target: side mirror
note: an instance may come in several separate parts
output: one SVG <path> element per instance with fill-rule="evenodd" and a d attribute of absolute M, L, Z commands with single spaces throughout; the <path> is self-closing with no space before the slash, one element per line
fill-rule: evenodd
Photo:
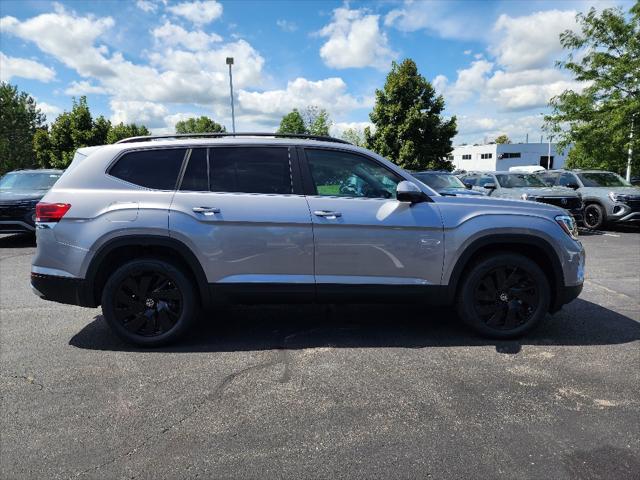
<path fill-rule="evenodd" d="M 567 187 L 576 190 L 579 188 L 580 188 L 578 184 L 574 183 L 569 183 L 565 186 Z"/>
<path fill-rule="evenodd" d="M 417 203 L 425 201 L 425 195 L 413 182 L 407 181 L 401 181 L 396 188 L 396 197 L 398 201 L 402 202 Z"/>
<path fill-rule="evenodd" d="M 497 188 L 495 183 L 487 183 L 484 185 L 483 186 L 485 189 L 494 190 Z"/>

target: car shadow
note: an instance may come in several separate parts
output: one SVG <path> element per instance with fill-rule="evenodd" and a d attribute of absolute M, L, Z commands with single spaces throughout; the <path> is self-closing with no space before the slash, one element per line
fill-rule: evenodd
<path fill-rule="evenodd" d="M 34 234 L 27 233 L 25 234 L 12 234 L 4 236 L 0 236 L 0 248 L 31 248 L 36 247 L 36 239 Z"/>
<path fill-rule="evenodd" d="M 220 352 L 315 348 L 320 347 L 343 348 L 412 348 L 466 346 L 494 346 L 499 353 L 518 354 L 523 345 L 543 345 L 560 346 L 621 344 L 640 340 L 640 322 L 588 301 L 577 299 L 553 316 L 548 316 L 540 326 L 525 337 L 517 340 L 499 341 L 481 338 L 461 325 L 452 309 L 422 307 L 411 305 L 317 305 L 239 306 L 220 308 L 204 315 L 198 325 L 184 338 L 174 345 L 155 349 L 144 349 L 124 343 L 110 331 L 102 316 L 97 316 L 70 340 L 69 344 L 78 348 L 96 350 L 153 352 Z"/>
<path fill-rule="evenodd" d="M 640 225 L 632 224 L 610 224 L 612 225 L 607 225 L 605 230 L 597 230 L 591 229 L 584 227 L 579 227 L 579 236 L 593 236 L 604 235 L 608 233 L 640 233 Z"/>

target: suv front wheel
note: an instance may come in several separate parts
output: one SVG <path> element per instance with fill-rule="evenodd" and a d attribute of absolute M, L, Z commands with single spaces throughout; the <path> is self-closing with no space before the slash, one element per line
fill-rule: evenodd
<path fill-rule="evenodd" d="M 584 212 L 584 223 L 587 228 L 597 230 L 603 227 L 606 219 L 605 212 L 603 208 L 597 203 L 593 203 L 586 206 Z"/>
<path fill-rule="evenodd" d="M 110 276 L 105 285 L 102 296 L 102 308 L 104 317 L 114 332 L 121 338 L 127 342 L 143 346 L 154 347 L 168 344 L 176 340 L 185 332 L 195 319 L 197 310 L 194 284 L 179 268 L 163 260 L 149 259 L 142 259 L 129 262 L 121 266 Z"/>
<path fill-rule="evenodd" d="M 482 335 L 502 339 L 517 337 L 522 335 L 534 327 L 548 312 L 550 301 L 550 288 L 548 280 L 538 265 L 526 257 L 516 254 L 497 254 L 485 258 L 474 264 L 466 274 L 458 294 L 457 305 L 458 313 L 464 322 Z"/>

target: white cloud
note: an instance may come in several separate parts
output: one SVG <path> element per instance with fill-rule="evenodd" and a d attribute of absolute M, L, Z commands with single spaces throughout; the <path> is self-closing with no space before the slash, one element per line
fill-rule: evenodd
<path fill-rule="evenodd" d="M 284 19 L 279 19 L 276 21 L 276 25 L 283 31 L 288 32 L 293 32 L 297 30 L 298 30 L 298 26 L 295 22 L 286 20 Z"/>
<path fill-rule="evenodd" d="M 82 80 L 83 81 L 72 81 L 71 83 L 64 92 L 66 95 L 79 96 L 87 95 L 92 94 L 103 94 L 108 93 L 103 87 L 91 84 L 90 82 Z"/>
<path fill-rule="evenodd" d="M 347 8 L 338 8 L 333 11 L 332 22 L 325 26 L 317 33 L 320 36 L 329 38 L 320 50 L 320 55 L 327 66 L 340 69 L 351 68 L 374 67 L 380 69 L 388 69 L 390 62 L 398 55 L 389 46 L 386 34 L 379 29 L 379 16 L 367 13 L 366 9 L 351 10 Z"/>
<path fill-rule="evenodd" d="M 332 125 L 330 129 L 330 135 L 336 137 L 341 137 L 345 130 L 352 129 L 363 132 L 366 127 L 370 128 L 372 132 L 375 131 L 375 126 L 370 122 L 365 121 L 363 122 L 337 122 Z"/>
<path fill-rule="evenodd" d="M 288 82 L 286 89 L 257 92 L 242 90 L 238 92 L 239 113 L 249 116 L 255 123 L 271 125 L 277 125 L 283 115 L 295 108 L 302 110 L 311 104 L 326 109 L 332 118 L 362 106 L 362 101 L 350 95 L 347 91 L 347 84 L 340 78 L 330 78 L 317 81 L 313 81 L 303 78 L 298 78 L 293 81 Z"/>
<path fill-rule="evenodd" d="M 114 123 L 134 123 L 143 124 L 150 128 L 165 126 L 165 118 L 168 114 L 168 110 L 164 105 L 156 103 L 143 101 L 133 101 L 111 100 L 110 105 L 112 112 L 111 121 Z"/>
<path fill-rule="evenodd" d="M 222 15 L 223 9 L 221 4 L 214 0 L 207 0 L 203 1 L 185 2 L 176 5 L 167 7 L 167 11 L 168 11 L 177 16 L 183 17 L 197 25 L 203 25 L 209 23 L 218 18 Z"/>
<path fill-rule="evenodd" d="M 0 51 L 0 81 L 9 81 L 14 77 L 38 80 L 45 83 L 55 79 L 55 70 L 35 61 L 27 59 L 14 57 L 9 57 Z"/>
<path fill-rule="evenodd" d="M 140 9 L 147 13 L 155 13 L 157 9 L 157 5 L 153 2 L 149 0 L 137 0 L 136 2 L 136 6 Z"/>
<path fill-rule="evenodd" d="M 457 70 L 457 79 L 453 84 L 449 84 L 448 79 L 442 75 L 438 75 L 433 82 L 435 88 L 454 104 L 469 100 L 474 94 L 483 90 L 486 84 L 488 76 L 493 67 L 493 63 L 483 60 L 477 60 L 472 62 L 469 68 Z"/>
<path fill-rule="evenodd" d="M 166 20 L 163 25 L 155 28 L 151 32 L 154 38 L 163 44 L 175 47 L 181 46 L 189 50 L 195 51 L 206 50 L 213 43 L 222 41 L 221 37 L 214 33 L 208 34 L 200 30 L 196 31 L 188 31 L 178 25 L 173 24 Z"/>
<path fill-rule="evenodd" d="M 49 104 L 45 102 L 37 102 L 37 107 L 44 113 L 47 118 L 47 122 L 48 124 L 52 123 L 59 114 L 62 113 L 62 109 L 54 105 Z"/>
<path fill-rule="evenodd" d="M 550 10 L 534 13 L 530 15 L 518 17 L 511 17 L 505 14 L 500 16 L 493 27 L 495 37 L 490 48 L 491 53 L 495 55 L 498 63 L 514 71 L 545 67 L 552 61 L 559 56 L 562 50 L 559 37 L 560 33 L 568 29 L 573 29 L 576 25 L 575 18 L 576 12 L 572 10 L 568 11 Z"/>

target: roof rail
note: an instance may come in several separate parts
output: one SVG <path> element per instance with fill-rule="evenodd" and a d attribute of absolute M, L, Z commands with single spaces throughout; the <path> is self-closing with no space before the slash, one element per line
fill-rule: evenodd
<path fill-rule="evenodd" d="M 303 134 L 287 134 L 259 132 L 245 132 L 239 133 L 218 132 L 214 133 L 200 133 L 172 134 L 154 135 L 131 137 L 120 140 L 115 143 L 132 143 L 143 142 L 151 140 L 168 139 L 195 138 L 213 138 L 236 137 L 265 137 L 284 138 L 307 139 L 346 144 L 351 144 L 350 142 L 340 139 L 328 136 L 311 135 Z"/>

